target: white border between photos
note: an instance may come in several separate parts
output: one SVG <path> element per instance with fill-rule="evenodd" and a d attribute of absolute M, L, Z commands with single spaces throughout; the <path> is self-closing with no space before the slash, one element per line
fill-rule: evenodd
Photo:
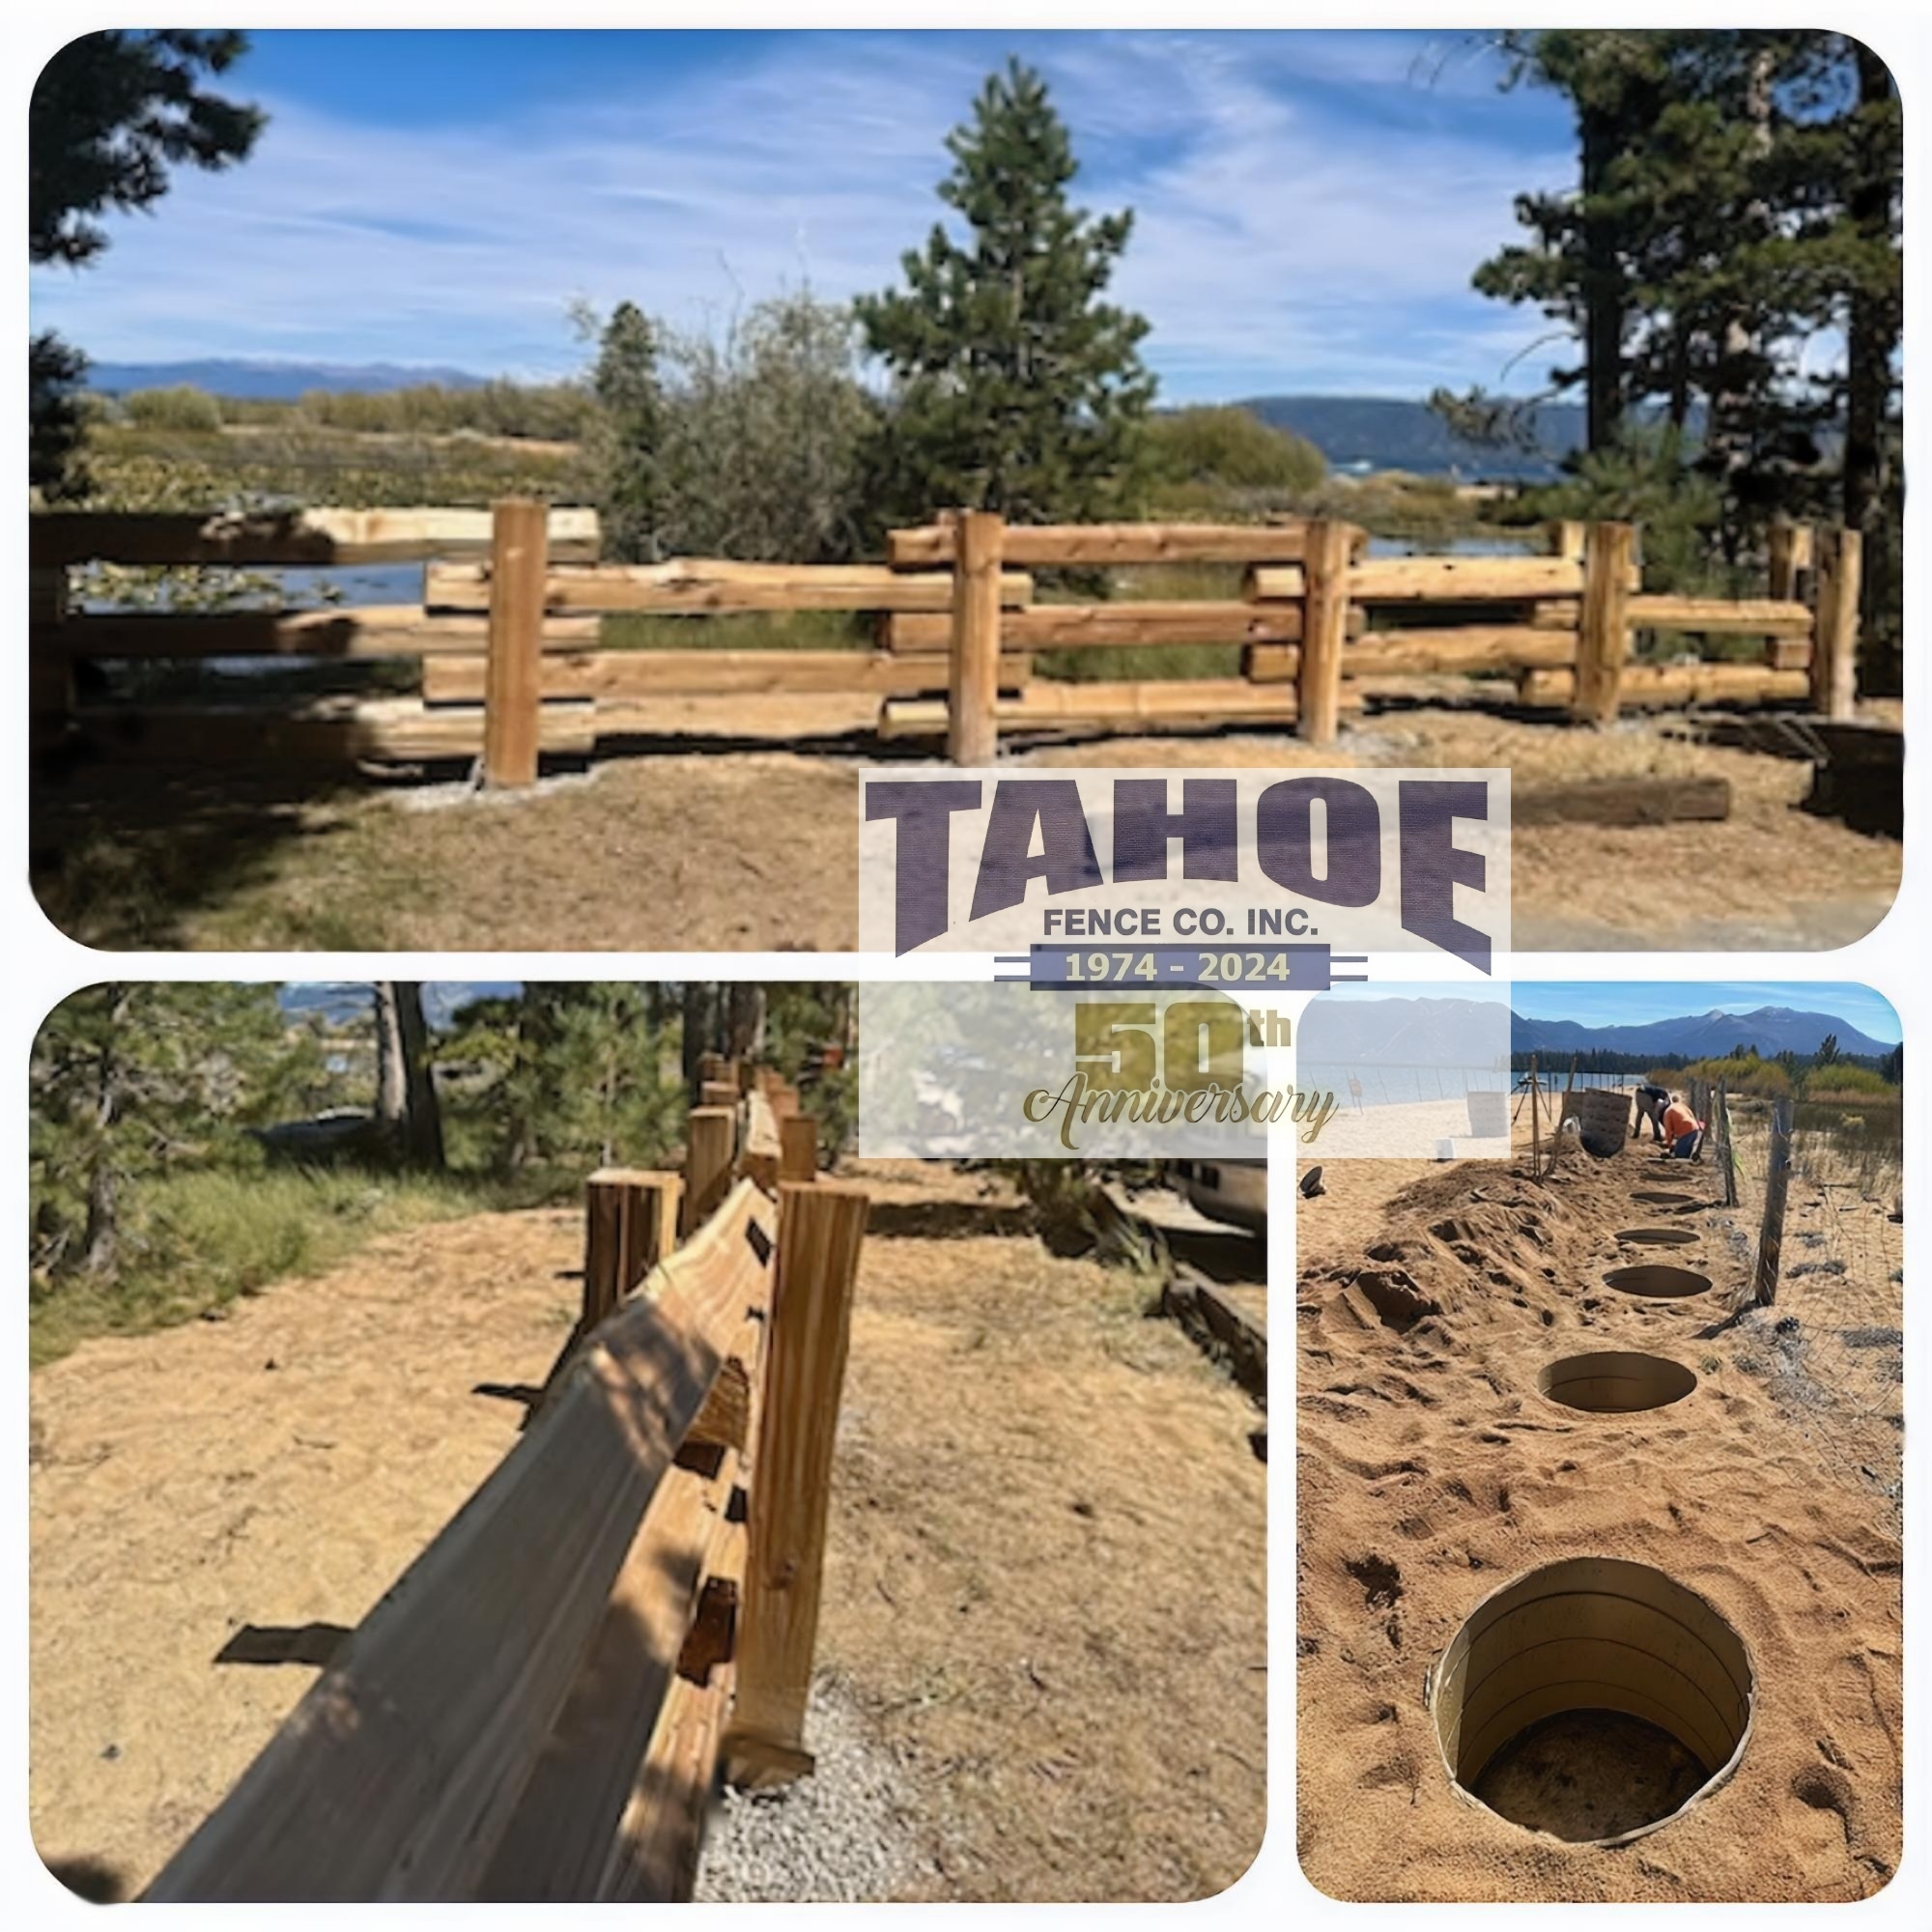
<path fill-rule="evenodd" d="M 817 979 L 861 976 L 856 955 L 783 953 L 110 954 L 82 949 L 51 928 L 26 889 L 26 721 L 16 703 L 4 725 L 14 776 L 0 809 L 7 835 L 11 970 L 7 974 L 4 1065 L 22 1082 L 32 1038 L 46 1011 L 74 989 L 104 978 L 315 980 L 371 978 L 372 969 L 421 979 L 664 977 Z M 1496 1908 L 1487 1905 L 1391 1906 L 1337 1903 L 1308 1884 L 1295 1858 L 1293 1356 L 1278 1353 L 1270 1403 L 1282 1436 L 1268 1469 L 1269 1720 L 1267 1834 L 1253 1867 L 1223 1894 L 1186 1909 L 1191 1922 L 1273 1931 L 1283 1922 L 1352 1932 L 1428 1920 L 1475 1932 Z M 1526 980 L 1861 980 L 1894 1005 L 1913 1055 L 1932 1034 L 1925 867 L 1927 753 L 1909 759 L 1904 884 L 1893 911 L 1872 934 L 1845 949 L 1822 953 L 1517 954 L 1498 970 Z M 1804 1926 L 1922 1927 L 1932 1923 L 1932 1621 L 1928 1616 L 1926 1497 L 1932 1493 L 1932 1430 L 1924 1418 L 1932 1358 L 1932 1320 L 1917 1311 L 1907 1320 L 1905 1854 L 1897 1876 L 1864 1902 L 1797 1908 Z M 0 1511 L 6 1582 L 0 1642 L 0 1890 L 24 1932 L 73 1924 L 97 1910 L 61 1887 L 38 1861 L 28 1831 L 26 1326 L 16 1311 L 6 1343 L 19 1406 L 11 1419 L 12 1458 Z M 907 10 L 878 4 L 653 6 L 580 0 L 563 19 L 500 0 L 420 0 L 406 10 L 344 0 L 327 11 L 285 3 L 237 7 L 230 24 L 258 27 L 908 27 Z M 1833 28 L 1862 37 L 1892 65 L 1906 106 L 1908 210 L 1932 184 L 1926 164 L 1932 72 L 1923 9 L 1869 1 L 1832 11 L 1788 1 L 1692 8 L 1562 1 L 1501 11 L 1525 25 L 1816 26 L 1827 10 Z M 1375 1 L 1293 9 L 1248 3 L 1189 9 L 1143 4 L 983 5 L 958 27 L 1114 28 L 1462 27 L 1493 22 L 1496 8 Z M 25 227 L 25 119 L 33 77 L 59 43 L 97 27 L 200 22 L 201 10 L 142 6 L 11 11 L 3 25 L 12 136 L 1 176 L 13 234 Z M 1272 1162 L 1268 1250 L 1270 1306 L 1278 1335 L 1294 1334 L 1293 1156 Z M 963 1925 L 1024 1912 L 1037 1923 L 1073 1927 L 1099 1914 L 1092 1905 L 898 1906 L 869 1907 L 867 1923 Z M 1925 548 L 1906 543 L 1908 732 L 1932 743 L 1924 673 Z M 0 1111 L 0 1185 L 14 1254 L 23 1255 L 27 1223 L 26 1111 L 17 1092 Z M 1907 1227 L 1918 1230 L 1932 1212 L 1924 1157 L 1932 1084 L 1921 1070 L 1907 1084 Z M 315 1927 L 409 1922 L 407 1907 L 283 1906 L 276 1918 Z M 0 538 L 19 676 L 26 576 L 24 519 L 16 514 Z M 1510 1908 L 1513 1925 L 1557 1924 L 1587 1909 L 1598 1925 L 1623 1925 L 1648 1907 L 1522 1904 Z M 1924 342 L 1927 247 L 1907 246 L 1907 361 Z M 1922 491 L 1932 470 L 1931 411 L 1914 401 L 1907 409 L 1907 475 Z M 1673 1909 L 1671 1926 L 1705 1932 L 1764 1907 L 1684 1904 Z M 161 1907 L 179 1924 L 236 1924 L 215 1909 Z M 487 1907 L 496 1923 L 537 1922 L 554 1908 Z M 24 391 L 6 407 L 10 447 L 25 445 Z M 16 266 L 17 343 L 27 334 L 26 270 Z M 709 1923 L 756 1908 L 687 1907 Z M 1179 1917 L 1175 1906 L 1137 1905 L 1123 1913 Z M 1915 497 L 1908 500 L 1909 533 L 1925 529 Z M 838 1907 L 767 1908 L 831 1915 Z"/>

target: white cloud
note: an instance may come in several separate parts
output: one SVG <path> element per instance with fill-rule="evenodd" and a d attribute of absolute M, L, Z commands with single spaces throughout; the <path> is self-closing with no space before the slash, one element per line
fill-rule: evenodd
<path fill-rule="evenodd" d="M 947 165 L 940 144 L 988 66 L 984 46 L 922 35 L 894 39 L 795 38 L 668 86 L 473 128 L 355 126 L 281 100 L 253 159 L 223 176 L 185 175 L 151 214 L 115 222 L 112 248 L 94 270 L 36 273 L 35 314 L 107 360 L 219 355 L 448 363 L 556 374 L 579 359 L 565 317 L 574 297 L 602 306 L 625 297 L 688 325 L 806 278 L 831 298 L 885 285 L 942 211 L 931 189 Z M 1540 327 L 1468 293 L 1469 270 L 1512 232 L 1512 195 L 1565 177 L 1568 156 L 1469 132 L 1470 117 L 1408 79 L 1415 51 L 1361 36 L 1324 37 L 1321 61 L 1295 66 L 1293 43 L 1130 34 L 1057 36 L 1028 49 L 1046 70 L 1087 164 L 1079 188 L 1089 206 L 1134 205 L 1138 225 L 1116 293 L 1154 322 L 1148 351 L 1172 397 L 1296 387 L 1414 393 L 1436 382 L 1491 381 Z M 1386 112 L 1359 112 L 1361 88 L 1387 86 Z"/>

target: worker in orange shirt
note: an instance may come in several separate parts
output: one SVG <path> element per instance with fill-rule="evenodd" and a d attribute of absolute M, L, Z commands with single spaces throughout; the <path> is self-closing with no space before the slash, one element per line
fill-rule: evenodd
<path fill-rule="evenodd" d="M 1706 1124 L 1698 1121 L 1680 1095 L 1672 1094 L 1662 1116 L 1663 1135 L 1671 1157 L 1690 1160 L 1696 1157 Z"/>

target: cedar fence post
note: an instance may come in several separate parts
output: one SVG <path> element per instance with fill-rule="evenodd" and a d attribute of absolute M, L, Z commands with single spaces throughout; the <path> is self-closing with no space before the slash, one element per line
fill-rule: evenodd
<path fill-rule="evenodd" d="M 708 1219 L 729 1190 L 737 1151 L 737 1115 L 734 1107 L 696 1107 L 688 1111 L 683 1203 L 683 1233 L 687 1240 Z"/>
<path fill-rule="evenodd" d="M 1817 602 L 1811 670 L 1811 709 L 1833 720 L 1848 720 L 1855 714 L 1862 562 L 1861 534 L 1853 528 L 1827 532 L 1820 547 L 1816 574 Z"/>
<path fill-rule="evenodd" d="M 1780 1269 L 1781 1240 L 1791 1160 L 1792 1105 L 1788 1098 L 1774 1102 L 1771 1146 L 1763 1214 L 1754 1272 L 1754 1302 L 1760 1307 L 1774 1304 Z"/>
<path fill-rule="evenodd" d="M 604 1169 L 591 1173 L 586 1182 L 585 1264 L 582 1332 L 587 1333 L 611 1314 L 654 1266 L 670 1253 L 676 1242 L 677 1204 L 684 1182 L 675 1173 L 630 1169 Z"/>
<path fill-rule="evenodd" d="M 1532 1053 L 1529 1068 L 1529 1094 L 1531 1114 L 1532 1148 L 1532 1179 L 1541 1179 L 1541 1138 L 1538 1071 L 1538 1057 Z"/>
<path fill-rule="evenodd" d="M 819 1159 L 818 1123 L 814 1118 L 801 1114 L 782 1119 L 779 1122 L 781 1141 L 780 1176 L 782 1182 L 810 1183 L 817 1179 Z"/>
<path fill-rule="evenodd" d="M 812 1761 L 803 1743 L 819 1613 L 832 1460 L 849 1340 L 852 1295 L 868 1209 L 867 1193 L 847 1184 L 781 1185 L 776 1271 L 749 1518 L 749 1547 L 736 1662 L 735 1703 L 725 1755 L 731 1777 L 742 1786 L 779 1784 L 810 1772 Z"/>
<path fill-rule="evenodd" d="M 1718 1088 L 1714 1120 L 1718 1131 L 1719 1152 L 1722 1164 L 1723 1205 L 1734 1208 L 1737 1204 L 1737 1183 L 1735 1158 L 1727 1099 L 1727 1084 L 1720 1080 Z"/>
<path fill-rule="evenodd" d="M 1339 731 L 1344 653 L 1350 607 L 1350 576 L 1358 530 L 1349 524 L 1319 518 L 1307 526 L 1303 567 L 1305 590 L 1297 685 L 1297 736 L 1316 746 L 1333 745 Z"/>
<path fill-rule="evenodd" d="M 949 756 L 954 764 L 968 767 L 989 765 L 996 757 L 1004 519 L 997 513 L 966 509 L 957 514 L 953 526 L 954 551 L 949 697 Z"/>
<path fill-rule="evenodd" d="M 1814 533 L 1810 525 L 1780 522 L 1771 526 L 1768 541 L 1767 595 L 1777 601 L 1801 601 L 1804 576 L 1814 569 Z"/>
<path fill-rule="evenodd" d="M 494 504 L 485 686 L 484 780 L 489 786 L 522 787 L 536 781 L 540 740 L 542 677 L 541 653 L 547 570 L 548 511 L 543 503 L 526 499 L 503 499 Z"/>
<path fill-rule="evenodd" d="M 1630 580 L 1634 554 L 1634 530 L 1631 525 L 1607 522 L 1591 524 L 1586 534 L 1577 655 L 1572 714 L 1577 721 L 1597 724 L 1612 722 L 1617 714 L 1622 671 L 1630 651 L 1629 597 Z"/>
<path fill-rule="evenodd" d="M 1581 561 L 1585 554 L 1587 525 L 1580 520 L 1553 520 L 1547 526 L 1550 555 L 1569 561 Z"/>

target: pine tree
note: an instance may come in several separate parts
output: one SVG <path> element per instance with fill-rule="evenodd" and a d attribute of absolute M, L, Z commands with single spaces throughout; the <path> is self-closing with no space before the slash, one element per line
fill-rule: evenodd
<path fill-rule="evenodd" d="M 29 125 L 29 255 L 31 264 L 85 265 L 105 249 L 108 238 L 98 217 L 106 212 L 145 209 L 168 190 L 171 167 L 185 165 L 216 170 L 248 156 L 265 121 L 261 112 L 205 90 L 202 78 L 224 73 L 247 48 L 246 35 L 232 31 L 157 30 L 85 34 L 62 46 L 43 67 L 33 88 Z M 85 483 L 73 465 L 80 430 L 72 397 L 86 361 L 72 347 L 47 331 L 30 342 L 30 479 L 51 497 L 76 494 Z"/>
<path fill-rule="evenodd" d="M 30 1151 L 37 1272 L 111 1276 L 119 1265 L 136 1209 L 139 1182 L 173 1166 L 238 1154 L 242 1127 L 266 1122 L 316 1077 L 320 1056 L 312 1033 L 288 1025 L 271 986 L 219 982 L 107 982 L 84 988 L 54 1009 L 36 1038 L 30 1065 Z"/>
<path fill-rule="evenodd" d="M 372 986 L 377 1053 L 377 1123 L 385 1143 L 411 1164 L 438 1171 L 446 1165 L 440 1102 L 435 1084 L 431 1043 L 423 1010 L 420 982 L 377 981 Z"/>
<path fill-rule="evenodd" d="M 1551 392 L 1581 388 L 1587 401 L 1586 474 L 1621 471 L 1641 489 L 1683 494 L 1704 484 L 1714 498 L 1699 515 L 1730 565 L 1754 547 L 1773 517 L 1845 514 L 1870 530 L 1883 523 L 1900 308 L 1897 100 L 1884 68 L 1845 36 L 1812 31 L 1549 31 L 1507 36 L 1508 84 L 1529 81 L 1568 97 L 1577 115 L 1578 169 L 1576 185 L 1519 197 L 1518 217 L 1531 235 L 1476 270 L 1477 290 L 1514 304 L 1534 304 L 1577 338 L 1581 360 L 1550 371 Z M 1479 393 L 1438 405 L 1463 426 L 1505 435 L 1514 412 Z M 1836 331 L 1848 341 L 1846 373 L 1818 383 L 1805 371 L 1806 345 Z M 1631 515 L 1614 491 L 1599 490 L 1585 514 Z M 1827 452 L 1840 424 L 1844 461 L 1834 476 Z"/>
<path fill-rule="evenodd" d="M 599 474 L 599 513 L 604 554 L 619 562 L 651 562 L 662 556 L 661 533 L 668 508 L 664 474 L 665 403 L 657 366 L 657 342 L 651 323 L 634 303 L 624 301 L 615 306 L 602 331 L 590 387 L 600 410 L 594 440 L 594 459 Z"/>
<path fill-rule="evenodd" d="M 647 1166 L 662 1160 L 681 1132 L 685 1095 L 677 1081 L 666 1077 L 664 1035 L 652 1024 L 648 992 L 636 984 L 613 982 L 532 982 L 511 996 L 492 996 L 470 1002 L 457 1014 L 443 1051 L 450 1060 L 462 1059 L 489 1075 L 487 1110 L 499 1124 L 496 1159 L 507 1171 L 536 1164 L 583 1169 L 618 1161 Z"/>
<path fill-rule="evenodd" d="M 859 299 L 854 307 L 870 351 L 887 364 L 895 393 L 876 449 L 877 498 L 890 515 L 921 518 L 952 505 L 995 509 L 1019 522 L 1103 517 L 1119 504 L 1155 385 L 1137 354 L 1149 323 L 1102 298 L 1132 231 L 1131 211 L 1095 217 L 1071 206 L 1066 192 L 1078 170 L 1068 134 L 1037 74 L 1015 60 L 985 81 L 971 122 L 947 137 L 955 168 L 937 191 L 966 224 L 963 241 L 937 223 L 924 247 L 902 257 L 906 287 Z"/>

